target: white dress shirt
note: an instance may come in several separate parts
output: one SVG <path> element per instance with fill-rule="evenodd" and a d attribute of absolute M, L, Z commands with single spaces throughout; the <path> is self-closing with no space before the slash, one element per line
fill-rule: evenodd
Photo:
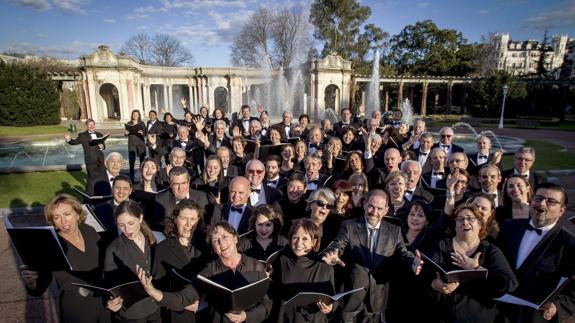
<path fill-rule="evenodd" d="M 537 234 L 534 230 L 526 230 L 524 234 L 519 247 L 517 256 L 516 269 L 518 269 L 526 259 L 531 252 L 544 237 L 557 223 L 554 223 L 547 226 L 538 228 L 542 230 L 541 235 Z M 534 225 L 531 219 L 528 223 L 532 226 Z"/>
<path fill-rule="evenodd" d="M 228 222 L 237 232 L 243 213 L 245 209 L 245 205 L 244 205 L 240 207 L 242 208 L 242 212 L 232 211 L 230 206 L 230 212 L 228 218 Z"/>
<path fill-rule="evenodd" d="M 260 193 L 254 192 L 250 192 L 250 204 L 255 207 L 261 205 L 266 204 L 265 192 L 261 183 L 258 187 L 251 187 L 255 189 L 260 189 Z"/>

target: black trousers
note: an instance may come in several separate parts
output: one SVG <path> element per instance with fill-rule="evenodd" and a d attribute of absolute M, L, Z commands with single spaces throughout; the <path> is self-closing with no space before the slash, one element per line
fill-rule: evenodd
<path fill-rule="evenodd" d="M 139 159 L 140 164 L 143 162 L 146 156 L 145 152 L 143 153 L 138 154 L 138 152 L 134 151 L 129 151 L 128 158 L 129 156 L 129 163 L 130 177 L 133 183 L 135 179 L 135 167 L 136 157 L 140 158 Z"/>

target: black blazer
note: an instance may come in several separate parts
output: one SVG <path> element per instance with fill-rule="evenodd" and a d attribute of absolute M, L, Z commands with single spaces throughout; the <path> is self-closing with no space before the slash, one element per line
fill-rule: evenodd
<path fill-rule="evenodd" d="M 348 125 L 344 125 L 342 121 L 340 121 L 336 123 L 333 125 L 333 129 L 335 133 L 338 137 L 341 137 L 343 130 L 346 127 L 350 127 L 353 129 L 357 129 L 359 126 L 359 124 L 354 122 L 353 121 L 350 121 Z"/>
<path fill-rule="evenodd" d="M 498 236 L 497 243 L 509 262 L 519 282 L 519 286 L 513 295 L 534 303 L 540 303 L 556 287 L 560 277 L 572 277 L 575 273 L 575 236 L 563 228 L 560 221 L 547 233 L 526 258 L 519 268 L 516 268 L 517 257 L 521 242 L 529 223 L 530 219 L 511 219 L 504 223 Z M 541 312 L 528 307 L 499 303 L 499 316 L 509 322 L 549 322 L 542 318 Z M 572 315 L 575 308 L 575 287 L 572 280 L 555 298 L 550 300 L 557 306 L 558 323 L 564 320 Z"/>
<path fill-rule="evenodd" d="M 211 224 L 214 224 L 220 221 L 228 221 L 231 205 L 231 203 L 224 203 L 226 204 L 221 204 L 214 207 L 213 214 L 210 221 Z M 249 231 L 249 219 L 251 215 L 251 209 L 248 203 L 245 207 L 238 227 L 236 231 L 240 234 L 240 235 Z"/>
<path fill-rule="evenodd" d="M 293 122 L 292 124 L 291 122 L 290 127 L 289 137 L 286 136 L 285 131 L 286 125 L 282 122 L 279 123 L 274 125 L 271 127 L 278 129 L 280 133 L 282 141 L 283 140 L 287 140 L 287 139 L 292 137 L 292 130 L 294 126 Z"/>
<path fill-rule="evenodd" d="M 167 190 L 158 194 L 155 199 L 155 209 L 153 214 L 149 214 L 147 220 L 151 223 L 148 223 L 153 230 L 163 232 L 164 227 L 163 220 L 167 216 L 171 215 L 176 205 L 176 198 L 171 190 Z M 199 206 L 205 209 L 208 205 L 208 201 L 206 195 L 202 192 L 196 190 L 190 189 L 189 192 L 189 199 L 199 204 Z"/>
<path fill-rule="evenodd" d="M 425 173 L 432 171 L 431 158 L 429 158 L 429 155 L 431 151 L 430 151 L 426 154 L 428 154 L 427 158 L 425 162 L 422 166 L 422 174 Z M 422 152 L 421 153 L 420 149 L 418 149 L 414 151 L 416 155 L 418 161 L 419 159 L 419 157 Z"/>
<path fill-rule="evenodd" d="M 262 189 L 266 199 L 266 204 L 272 204 L 274 203 L 283 197 L 283 195 L 280 190 L 280 189 L 269 186 L 268 186 L 264 183 L 262 183 Z M 253 207 L 250 200 L 248 200 L 248 206 Z M 261 191 L 260 194 L 262 193 Z"/>
<path fill-rule="evenodd" d="M 535 190 L 535 188 L 540 182 L 541 184 L 541 180 L 538 175 L 535 174 L 533 169 L 531 169 L 529 173 L 529 176 L 528 181 L 532 189 Z M 502 180 L 500 184 L 502 186 L 510 175 L 514 174 L 514 169 L 507 169 L 509 170 L 504 170 L 501 174 Z"/>
<path fill-rule="evenodd" d="M 232 164 L 228 165 L 226 177 L 231 178 L 244 175 L 243 174 L 243 170 L 238 167 L 239 166 L 231 165 Z"/>
<path fill-rule="evenodd" d="M 84 155 L 84 160 L 86 165 L 104 164 L 104 155 L 102 151 L 97 144 L 91 143 L 91 136 L 87 130 L 78 134 L 78 137 L 70 140 L 67 143 L 71 145 L 76 145 L 81 144 L 83 149 Z M 99 132 L 95 132 L 98 138 L 104 136 Z"/>
<path fill-rule="evenodd" d="M 249 132 L 249 124 L 247 129 L 244 128 L 242 120 L 241 113 L 238 117 L 238 119 L 234 120 L 229 128 L 229 132 L 230 136 L 233 136 L 233 128 L 237 126 L 242 134 L 242 137 L 244 132 Z M 259 119 L 255 117 L 251 117 L 249 118 L 250 122 L 253 120 L 259 120 Z"/>
<path fill-rule="evenodd" d="M 88 179 L 86 190 L 86 194 L 90 196 L 108 196 L 112 195 L 112 183 L 108 177 L 108 172 L 104 170 L 104 171 L 100 173 L 95 177 L 91 179 Z"/>
<path fill-rule="evenodd" d="M 208 138 L 210 145 L 205 151 L 206 156 L 216 154 L 217 150 L 216 140 L 215 135 L 212 134 L 208 136 Z M 221 145 L 222 146 L 228 147 L 230 150 L 232 146 L 230 140 L 228 137 L 224 136 L 222 140 Z"/>
<path fill-rule="evenodd" d="M 464 152 L 464 148 L 453 143 L 451 145 L 451 149 L 450 153 L 452 154 L 453 153 L 460 152 Z M 431 149 L 433 150 L 435 148 L 440 148 L 440 143 L 435 143 L 432 147 Z"/>
<path fill-rule="evenodd" d="M 368 241 L 368 236 L 365 216 L 343 221 L 338 234 L 331 245 L 326 251 L 337 250 L 349 270 L 349 274 L 346 278 L 345 285 L 345 290 L 349 290 L 364 287 L 365 291 L 356 292 L 350 296 L 343 306 L 343 312 L 359 311 L 364 303 L 372 312 L 377 313 L 384 310 L 386 302 L 386 290 L 388 281 L 392 278 L 393 269 L 397 266 L 404 267 L 408 271 L 414 260 L 414 255 L 406 249 L 400 227 L 383 220 L 381 221 L 377 241 L 373 255 L 369 252 Z"/>

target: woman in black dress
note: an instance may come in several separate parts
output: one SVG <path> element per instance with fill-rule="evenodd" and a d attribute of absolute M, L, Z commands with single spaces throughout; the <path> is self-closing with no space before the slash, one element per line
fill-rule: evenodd
<path fill-rule="evenodd" d="M 455 237 L 439 240 L 429 255 L 431 259 L 447 271 L 464 269 L 469 270 L 484 268 L 488 270 L 487 278 L 462 282 L 447 283 L 442 280 L 438 273 L 428 272 L 430 278 L 435 277 L 431 283 L 431 288 L 436 292 L 437 312 L 441 322 L 493 322 L 496 310 L 494 298 L 513 291 L 517 287 L 518 283 L 510 266 L 500 249 L 483 239 L 485 235 L 485 226 L 482 216 L 475 206 L 470 204 L 463 204 L 455 210 Z"/>
<path fill-rule="evenodd" d="M 399 218 L 401 221 L 402 225 L 405 225 L 408 212 L 409 212 L 409 201 L 405 197 L 405 192 L 407 188 L 407 183 L 408 179 L 407 174 L 400 171 L 394 171 L 387 176 L 385 180 L 385 186 L 386 190 L 389 195 L 389 210 L 387 216 Z"/>
<path fill-rule="evenodd" d="M 281 152 L 282 161 L 280 169 L 280 175 L 285 176 L 283 177 L 289 178 L 295 171 L 297 167 L 295 160 L 295 148 L 292 144 L 287 144 L 282 147 Z"/>
<path fill-rule="evenodd" d="M 224 176 L 222 161 L 217 155 L 211 155 L 206 160 L 205 166 L 200 177 L 195 180 L 191 185 L 205 185 L 219 189 L 217 194 L 206 192 L 208 201 L 212 204 L 219 204 L 224 200 L 224 204 L 228 199 L 228 195 L 229 178 Z"/>
<path fill-rule="evenodd" d="M 50 272 L 37 272 L 28 270 L 24 267 L 21 273 L 28 293 L 34 296 L 41 296 L 49 286 L 54 276 L 59 291 L 60 322 L 111 322 L 110 314 L 103 305 L 101 297 L 95 296 L 90 291 L 71 284 L 75 283 L 101 286 L 102 265 L 104 246 L 100 246 L 101 240 L 97 232 L 90 226 L 85 224 L 86 216 L 80 203 L 70 195 L 62 194 L 54 198 L 46 205 L 44 212 L 47 222 L 55 227 L 68 259 L 74 270 Z"/>
<path fill-rule="evenodd" d="M 135 167 L 136 157 L 138 157 L 141 164 L 146 156 L 146 146 L 145 141 L 146 127 L 145 123 L 141 119 L 141 115 L 139 110 L 133 110 L 131 116 L 131 120 L 127 124 L 126 129 L 124 135 L 128 137 L 128 145 L 129 161 L 130 177 L 133 183 L 135 180 Z"/>
<path fill-rule="evenodd" d="M 289 243 L 286 238 L 280 234 L 283 224 L 283 219 L 281 213 L 270 205 L 261 205 L 253 209 L 249 220 L 250 226 L 250 233 L 241 238 L 238 245 L 238 251 L 248 256 L 265 262 L 269 256 L 282 248 Z"/>
<path fill-rule="evenodd" d="M 339 231 L 341 223 L 344 219 L 332 213 L 334 208 L 335 196 L 333 192 L 328 188 L 324 188 L 312 192 L 308 199 L 308 205 L 307 209 L 309 213 L 308 218 L 312 220 L 317 225 L 320 230 L 320 249 L 322 250 L 330 244 L 336 236 Z"/>
<path fill-rule="evenodd" d="M 163 117 L 163 121 L 164 121 L 163 125 L 162 140 L 163 145 L 166 149 L 166 154 L 164 155 L 165 163 L 168 164 L 170 163 L 169 158 L 169 153 L 174 146 L 174 142 L 176 138 L 178 131 L 178 125 L 175 121 L 171 113 L 166 112 Z"/>
<path fill-rule="evenodd" d="M 114 286 L 123 283 L 138 280 L 136 269 L 141 268 L 147 273 L 151 273 L 153 250 L 156 240 L 152 232 L 144 221 L 142 209 L 137 202 L 129 200 L 121 203 L 117 206 L 114 212 L 116 223 L 122 234 L 111 243 L 106 252 L 104 267 L 104 279 L 109 285 Z M 115 320 L 121 322 L 161 322 L 159 305 L 152 298 L 148 297 L 134 304 L 128 308 L 123 308 L 123 301 L 120 296 L 107 301 L 107 308 L 115 313 Z"/>
<path fill-rule="evenodd" d="M 529 207 L 533 194 L 533 189 L 526 178 L 518 174 L 511 174 L 506 180 L 503 185 L 503 202 L 496 210 L 496 219 L 501 226 L 504 222 L 509 219 L 514 219 L 529 218 Z"/>
<path fill-rule="evenodd" d="M 342 142 L 342 148 L 343 152 L 349 152 L 357 150 L 359 150 L 361 146 L 358 142 L 355 131 L 352 127 L 347 127 L 342 130 L 341 136 Z"/>
<path fill-rule="evenodd" d="M 247 143 L 243 137 L 239 136 L 234 136 L 231 141 L 233 153 L 233 159 L 231 160 L 231 164 L 238 167 L 243 170 L 245 169 L 245 166 L 249 160 L 253 159 L 253 153 L 247 153 L 245 150 Z"/>
<path fill-rule="evenodd" d="M 290 248 L 285 248 L 277 260 L 273 265 L 271 294 L 274 302 L 274 309 L 277 309 L 277 322 L 313 322 L 328 322 L 328 314 L 334 311 L 334 303 L 328 304 L 321 301 L 305 306 L 295 306 L 284 303 L 301 292 L 319 292 L 334 295 L 334 274 L 333 267 L 323 262 L 317 254 L 321 237 L 320 229 L 309 219 L 301 219 L 295 221 L 290 230 L 288 236 Z"/>
<path fill-rule="evenodd" d="M 304 160 L 307 155 L 308 147 L 305 141 L 301 140 L 297 140 L 294 144 L 294 156 L 295 154 L 294 161 L 295 165 L 294 166 L 294 170 L 303 172 L 305 170 L 304 161 Z"/>
<path fill-rule="evenodd" d="M 495 204 L 492 198 L 486 193 L 479 192 L 470 196 L 467 202 L 472 204 L 476 206 L 481 214 L 486 227 L 485 231 L 486 235 L 485 239 L 492 243 L 495 243 L 500 228 L 499 224 L 496 219 L 495 212 Z"/>
<path fill-rule="evenodd" d="M 245 285 L 246 282 L 255 282 L 267 277 L 264 265 L 257 260 L 248 256 L 239 253 L 237 249 L 238 239 L 238 235 L 234 228 L 227 222 L 218 222 L 211 226 L 207 233 L 207 237 L 206 241 L 211 244 L 212 248 L 219 259 L 209 262 L 206 266 L 199 274 L 231 289 L 234 289 Z M 202 313 L 203 322 L 261 322 L 269 315 L 272 303 L 269 297 L 265 296 L 262 300 L 249 308 L 244 310 L 239 313 L 221 313 L 208 304 L 205 315 Z"/>
<path fill-rule="evenodd" d="M 195 322 L 199 303 L 197 291 L 184 280 L 176 275 L 190 279 L 196 275 L 209 259 L 209 254 L 205 240 L 206 229 L 203 225 L 203 209 L 194 201 L 183 199 L 175 208 L 173 214 L 165 219 L 165 226 L 164 233 L 167 237 L 156 248 L 152 272 L 153 276 L 153 285 L 145 277 L 140 277 L 148 294 L 163 307 L 162 316 L 163 320 L 174 323 L 185 322 Z"/>

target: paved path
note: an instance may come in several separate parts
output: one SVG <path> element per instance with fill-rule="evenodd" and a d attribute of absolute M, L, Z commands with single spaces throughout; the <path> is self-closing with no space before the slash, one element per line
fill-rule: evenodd
<path fill-rule="evenodd" d="M 27 296 L 20 279 L 18 270 L 16 256 L 10 246 L 10 242 L 2 221 L 0 223 L 0 267 L 2 271 L 0 278 L 0 304 L 1 322 L 27 322 L 32 323 L 57 322 L 57 304 L 54 304 L 54 298 L 50 295 L 56 295 L 54 286 L 40 298 L 33 298 Z M 530 139 L 546 141 L 564 146 L 569 151 L 575 152 L 575 132 L 548 130 L 518 129 L 487 129 L 479 128 L 478 131 L 487 130 L 492 130 L 495 134 Z M 570 214 L 575 215 L 575 176 L 558 176 L 555 181 L 565 187 L 568 193 L 571 206 L 568 210 Z M 12 144 L 34 140 L 38 140 L 40 136 L 21 136 L 17 137 L 6 137 L 0 138 L 0 144 Z M 112 134 L 121 135 L 121 130 L 113 129 Z M 49 137 L 54 138 L 63 137 L 57 134 Z M 434 127 L 431 131 L 438 131 Z M 108 132 L 105 128 L 102 132 Z"/>

